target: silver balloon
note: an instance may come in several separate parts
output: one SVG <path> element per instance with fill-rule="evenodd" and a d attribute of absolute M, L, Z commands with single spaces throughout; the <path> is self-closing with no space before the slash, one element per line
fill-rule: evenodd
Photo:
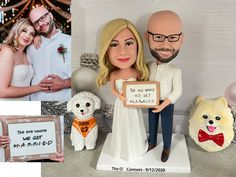
<path fill-rule="evenodd" d="M 97 72 L 92 69 L 91 69 L 87 67 L 82 67 L 76 70 L 72 73 L 72 88 L 76 93 L 82 91 L 89 91 L 93 93 L 95 92 L 97 88 L 96 83 Z"/>
<path fill-rule="evenodd" d="M 229 106 L 232 108 L 236 108 L 236 82 L 235 82 L 231 84 L 227 87 L 227 88 L 224 95 L 227 101 Z"/>

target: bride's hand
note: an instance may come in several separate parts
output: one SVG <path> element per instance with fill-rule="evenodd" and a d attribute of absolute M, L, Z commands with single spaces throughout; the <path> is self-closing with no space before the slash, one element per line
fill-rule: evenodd
<path fill-rule="evenodd" d="M 39 91 L 49 92 L 50 91 L 50 87 L 45 87 L 39 84 L 38 87 L 39 87 Z"/>
<path fill-rule="evenodd" d="M 126 101 L 126 97 L 123 96 L 123 94 L 119 94 L 118 97 L 122 102 L 125 101 Z"/>
<path fill-rule="evenodd" d="M 10 143 L 10 140 L 9 136 L 0 136 L 0 147 L 4 148 L 8 146 L 7 145 Z"/>
<path fill-rule="evenodd" d="M 51 92 L 51 90 L 49 86 L 50 85 L 47 85 L 43 84 L 47 81 L 47 77 L 44 77 L 37 86 L 39 90 L 37 91 Z"/>

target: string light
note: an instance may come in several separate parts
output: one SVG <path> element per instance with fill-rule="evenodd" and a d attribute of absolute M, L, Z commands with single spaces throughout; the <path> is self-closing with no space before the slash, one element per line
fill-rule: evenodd
<path fill-rule="evenodd" d="M 2 11 L 0 11 L 0 21 L 3 25 L 4 23 L 4 12 Z"/>

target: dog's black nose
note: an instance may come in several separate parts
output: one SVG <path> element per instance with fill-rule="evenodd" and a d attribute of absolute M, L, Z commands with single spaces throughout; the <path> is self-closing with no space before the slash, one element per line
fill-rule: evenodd
<path fill-rule="evenodd" d="M 212 124 L 215 123 L 211 120 L 209 120 L 209 124 Z"/>
<path fill-rule="evenodd" d="M 80 110 L 81 113 L 85 112 L 83 111 L 85 110 Z"/>

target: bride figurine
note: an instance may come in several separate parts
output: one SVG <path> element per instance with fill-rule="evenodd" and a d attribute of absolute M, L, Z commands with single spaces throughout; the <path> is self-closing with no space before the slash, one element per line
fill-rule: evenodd
<path fill-rule="evenodd" d="M 111 143 L 109 141 L 109 148 L 106 153 L 110 155 L 114 158 L 121 159 L 128 161 L 135 159 L 137 157 L 141 156 L 147 151 L 148 145 L 146 132 L 141 109 L 137 108 L 128 108 L 123 106 L 123 102 L 126 98 L 123 96 L 122 89 L 122 83 L 125 81 L 145 81 L 148 79 L 149 73 L 144 60 L 142 40 L 135 26 L 128 20 L 119 18 L 121 19 L 115 19 L 107 23 L 104 27 L 101 33 L 100 40 L 99 63 L 100 69 L 97 80 L 98 87 L 105 85 L 109 80 L 112 93 L 117 97 L 114 106 Z"/>

